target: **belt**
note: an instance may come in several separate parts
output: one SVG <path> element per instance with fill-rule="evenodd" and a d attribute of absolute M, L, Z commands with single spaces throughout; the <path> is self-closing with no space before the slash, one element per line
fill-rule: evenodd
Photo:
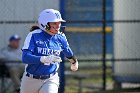
<path fill-rule="evenodd" d="M 43 79 L 41 80 L 46 79 L 47 79 L 55 75 L 56 73 L 57 72 L 47 75 L 42 75 L 40 76 L 31 74 L 27 72 L 26 75 L 28 77 L 36 79 Z"/>

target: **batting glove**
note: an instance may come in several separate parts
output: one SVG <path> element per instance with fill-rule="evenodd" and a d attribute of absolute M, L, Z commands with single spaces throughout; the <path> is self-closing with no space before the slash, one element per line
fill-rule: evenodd
<path fill-rule="evenodd" d="M 78 61 L 77 61 L 73 63 L 71 63 L 71 70 L 73 71 L 77 71 L 78 69 Z"/>
<path fill-rule="evenodd" d="M 45 64 L 48 64 L 58 62 L 62 62 L 61 58 L 57 56 L 53 55 L 48 55 L 50 56 L 41 56 L 40 61 Z"/>
<path fill-rule="evenodd" d="M 73 56 L 72 58 L 68 59 L 70 61 L 71 65 L 71 70 L 73 71 L 77 71 L 78 69 L 78 60 Z"/>

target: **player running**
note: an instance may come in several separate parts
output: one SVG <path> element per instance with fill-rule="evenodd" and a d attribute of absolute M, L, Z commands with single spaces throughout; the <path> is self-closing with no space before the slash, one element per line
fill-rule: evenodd
<path fill-rule="evenodd" d="M 21 86 L 21 90 L 20 93 L 56 93 L 58 92 L 59 82 L 59 77 L 57 71 L 59 67 L 60 62 L 62 61 L 60 57 L 60 52 L 63 52 L 66 57 L 67 57 L 71 64 L 71 70 L 73 71 L 77 71 L 78 69 L 78 62 L 73 53 L 68 43 L 65 35 L 59 32 L 59 30 L 61 26 L 61 22 L 65 22 L 66 21 L 61 18 L 61 15 L 59 11 L 52 9 L 46 9 L 41 12 L 38 19 L 39 29 L 37 29 L 29 33 L 26 38 L 24 44 L 23 49 L 22 47 L 23 52 L 22 56 L 22 60 L 26 65 L 24 74 L 22 78 Z"/>

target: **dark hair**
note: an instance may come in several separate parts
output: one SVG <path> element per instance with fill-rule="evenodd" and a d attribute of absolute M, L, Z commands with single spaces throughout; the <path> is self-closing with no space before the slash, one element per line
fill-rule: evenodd
<path fill-rule="evenodd" d="M 30 33 L 31 32 L 37 29 L 40 29 L 37 25 L 33 25 L 30 29 Z"/>

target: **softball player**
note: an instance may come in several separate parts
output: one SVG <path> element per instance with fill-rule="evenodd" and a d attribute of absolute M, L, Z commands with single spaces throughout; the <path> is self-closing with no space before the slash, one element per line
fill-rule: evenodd
<path fill-rule="evenodd" d="M 57 93 L 58 91 L 59 83 L 59 79 L 57 71 L 59 67 L 60 62 L 62 61 L 60 57 L 60 52 L 63 52 L 66 57 L 67 57 L 71 64 L 71 70 L 73 71 L 77 71 L 78 69 L 78 62 L 73 53 L 70 47 L 64 34 L 59 33 L 60 25 L 61 27 L 61 22 L 65 22 L 66 21 L 61 18 L 61 15 L 59 11 L 52 9 L 46 9 L 41 12 L 38 19 L 39 29 L 37 29 L 29 33 L 26 38 L 24 44 L 23 49 L 22 47 L 23 52 L 22 56 L 22 60 L 26 65 L 24 74 L 22 78 L 21 84 L 20 93 Z"/>

